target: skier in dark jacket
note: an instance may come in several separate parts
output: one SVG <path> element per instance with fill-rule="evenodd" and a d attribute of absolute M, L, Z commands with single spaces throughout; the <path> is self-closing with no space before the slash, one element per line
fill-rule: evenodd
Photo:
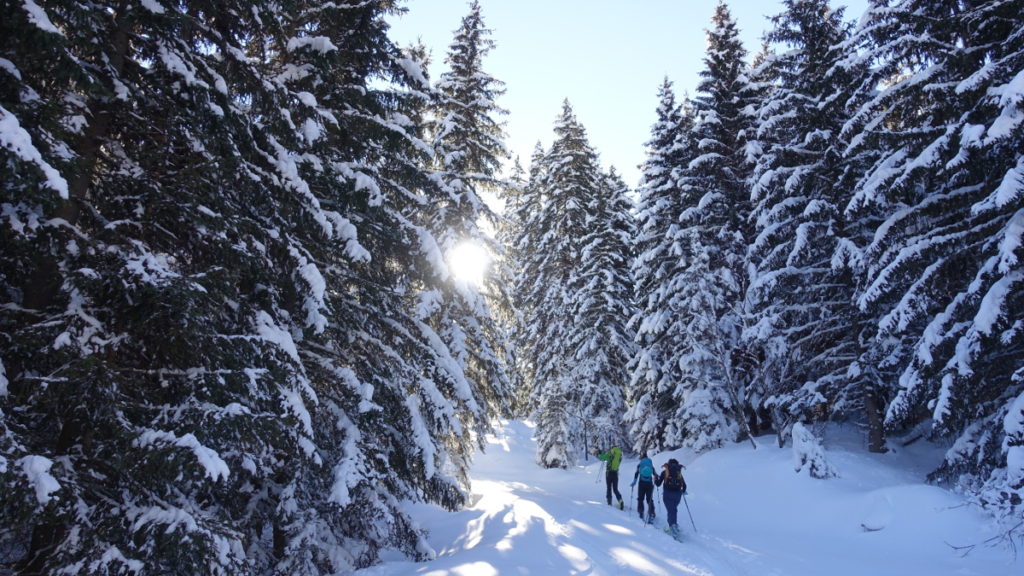
<path fill-rule="evenodd" d="M 645 451 L 641 454 L 641 459 L 637 467 L 631 486 L 636 486 L 639 480 L 637 506 L 637 510 L 641 519 L 648 522 L 653 521 L 655 514 L 653 497 L 654 483 L 654 470 L 653 463 Z M 646 500 L 648 513 L 645 516 L 644 504 Z"/>
<path fill-rule="evenodd" d="M 622 450 L 617 446 L 613 445 L 608 451 L 598 454 L 598 459 L 606 462 L 606 495 L 607 503 L 611 506 L 613 490 L 620 510 L 624 508 L 623 500 L 618 487 L 619 469 L 622 457 Z"/>
<path fill-rule="evenodd" d="M 679 539 L 680 534 L 677 522 L 677 511 L 681 498 L 686 492 L 686 483 L 682 473 L 682 465 L 674 458 L 662 465 L 662 472 L 654 479 L 657 486 L 665 485 L 662 492 L 667 514 L 667 518 L 670 532 L 674 538 Z"/>

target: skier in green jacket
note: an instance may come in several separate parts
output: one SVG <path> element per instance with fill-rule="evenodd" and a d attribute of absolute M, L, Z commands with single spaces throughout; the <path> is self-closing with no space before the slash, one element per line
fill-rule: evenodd
<path fill-rule="evenodd" d="M 622 451 L 617 445 L 613 445 L 608 451 L 598 454 L 598 459 L 606 462 L 606 497 L 608 505 L 612 505 L 612 496 L 613 490 L 617 499 L 619 510 L 624 509 L 624 504 L 618 486 L 618 473 L 622 458 Z"/>

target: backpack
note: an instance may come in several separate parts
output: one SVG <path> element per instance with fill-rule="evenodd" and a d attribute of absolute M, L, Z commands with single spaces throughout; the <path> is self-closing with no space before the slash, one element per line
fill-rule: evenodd
<path fill-rule="evenodd" d="M 668 467 L 666 472 L 665 485 L 666 489 L 677 491 L 686 491 L 686 484 L 682 474 L 682 467 L 675 459 L 671 459 L 668 463 Z"/>
<path fill-rule="evenodd" d="M 621 449 L 617 446 L 613 446 L 610 451 L 610 459 L 608 463 L 609 470 L 616 471 L 619 469 L 622 457 Z"/>
<path fill-rule="evenodd" d="M 643 458 L 638 466 L 638 471 L 640 481 L 650 482 L 653 480 L 654 470 L 652 461 L 648 458 Z"/>

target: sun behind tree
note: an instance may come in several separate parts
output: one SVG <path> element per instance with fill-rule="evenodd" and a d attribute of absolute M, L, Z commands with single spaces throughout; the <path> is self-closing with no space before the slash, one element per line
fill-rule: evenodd
<path fill-rule="evenodd" d="M 447 260 L 450 271 L 455 280 L 479 287 L 483 285 L 485 275 L 490 265 L 491 259 L 485 247 L 478 243 L 471 241 L 463 241 L 455 246 L 447 255 Z"/>

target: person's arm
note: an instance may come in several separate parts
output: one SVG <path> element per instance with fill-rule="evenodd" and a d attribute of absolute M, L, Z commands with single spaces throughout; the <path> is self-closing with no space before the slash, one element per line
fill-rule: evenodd
<path fill-rule="evenodd" d="M 663 482 L 665 477 L 666 471 L 663 470 L 662 472 L 654 477 L 654 481 L 655 485 L 659 487 L 661 486 Z"/>
<path fill-rule="evenodd" d="M 604 461 L 610 461 L 610 453 L 606 452 L 602 452 L 597 455 L 597 459 Z"/>

